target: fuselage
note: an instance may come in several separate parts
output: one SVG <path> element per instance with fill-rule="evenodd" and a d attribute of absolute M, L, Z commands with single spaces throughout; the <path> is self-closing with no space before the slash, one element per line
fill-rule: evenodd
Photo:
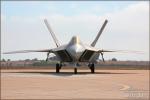
<path fill-rule="evenodd" d="M 85 50 L 85 48 L 81 41 L 80 40 L 78 36 L 73 36 L 75 37 L 72 37 L 71 41 L 68 43 L 70 44 L 68 44 L 66 49 L 69 54 L 70 54 L 73 59 L 73 61 L 79 61 L 79 59 L 82 54 Z"/>
<path fill-rule="evenodd" d="M 95 57 L 99 56 L 99 54 L 95 52 L 98 50 L 96 49 L 95 48 L 88 45 L 83 44 L 80 40 L 78 36 L 73 36 L 69 43 L 67 45 L 63 45 L 55 49 L 54 49 L 56 53 L 55 54 L 59 57 L 60 61 L 65 62 L 89 62 L 95 60 Z"/>

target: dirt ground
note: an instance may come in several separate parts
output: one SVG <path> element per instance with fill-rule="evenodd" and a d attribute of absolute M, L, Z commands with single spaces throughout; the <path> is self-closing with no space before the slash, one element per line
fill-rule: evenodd
<path fill-rule="evenodd" d="M 77 75 L 73 74 L 73 69 L 62 69 L 59 74 L 56 74 L 54 69 L 48 70 L 39 70 L 25 69 L 23 70 L 1 70 L 1 99 L 140 99 L 138 100 L 144 99 L 148 99 L 149 97 L 149 70 L 96 70 L 96 74 L 92 74 L 91 75 L 90 70 L 78 70 L 78 74 Z"/>

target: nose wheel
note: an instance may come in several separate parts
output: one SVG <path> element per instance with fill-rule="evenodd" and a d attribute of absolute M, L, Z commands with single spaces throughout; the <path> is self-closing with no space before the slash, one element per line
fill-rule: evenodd
<path fill-rule="evenodd" d="M 77 74 L 77 68 L 74 68 L 74 74 Z"/>

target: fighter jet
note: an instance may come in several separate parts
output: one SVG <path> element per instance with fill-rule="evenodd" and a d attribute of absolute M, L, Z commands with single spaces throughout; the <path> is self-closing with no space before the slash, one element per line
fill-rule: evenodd
<path fill-rule="evenodd" d="M 63 63 L 69 62 L 74 64 L 74 73 L 77 74 L 77 68 L 79 67 L 78 65 L 83 62 L 89 63 L 88 64 L 88 66 L 91 71 L 91 73 L 95 73 L 95 63 L 97 59 L 98 59 L 101 54 L 103 62 L 104 60 L 103 53 L 106 52 L 116 52 L 114 51 L 108 50 L 104 50 L 95 48 L 95 46 L 105 27 L 108 21 L 109 20 L 105 20 L 96 37 L 93 42 L 89 45 L 87 45 L 81 42 L 78 36 L 73 36 L 69 43 L 64 45 L 60 45 L 60 44 L 54 33 L 51 28 L 49 23 L 48 23 L 47 19 L 44 19 L 44 22 L 56 45 L 56 48 L 51 49 L 37 50 L 24 50 L 20 51 L 6 52 L 4 54 L 20 53 L 37 52 L 47 52 L 47 56 L 46 61 L 48 61 L 49 55 L 51 53 L 55 54 L 59 61 L 59 63 L 56 63 L 56 73 L 59 73 L 61 68 L 63 65 Z"/>

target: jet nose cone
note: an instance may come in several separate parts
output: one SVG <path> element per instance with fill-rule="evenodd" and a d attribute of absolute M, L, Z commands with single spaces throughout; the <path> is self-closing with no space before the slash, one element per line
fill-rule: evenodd
<path fill-rule="evenodd" d="M 73 36 L 70 42 L 70 45 L 79 44 L 81 43 L 79 37 L 77 36 Z"/>
<path fill-rule="evenodd" d="M 69 48 L 69 50 L 68 51 L 75 60 L 78 60 L 84 50 L 84 49 L 81 45 L 77 44 L 73 45 Z"/>

